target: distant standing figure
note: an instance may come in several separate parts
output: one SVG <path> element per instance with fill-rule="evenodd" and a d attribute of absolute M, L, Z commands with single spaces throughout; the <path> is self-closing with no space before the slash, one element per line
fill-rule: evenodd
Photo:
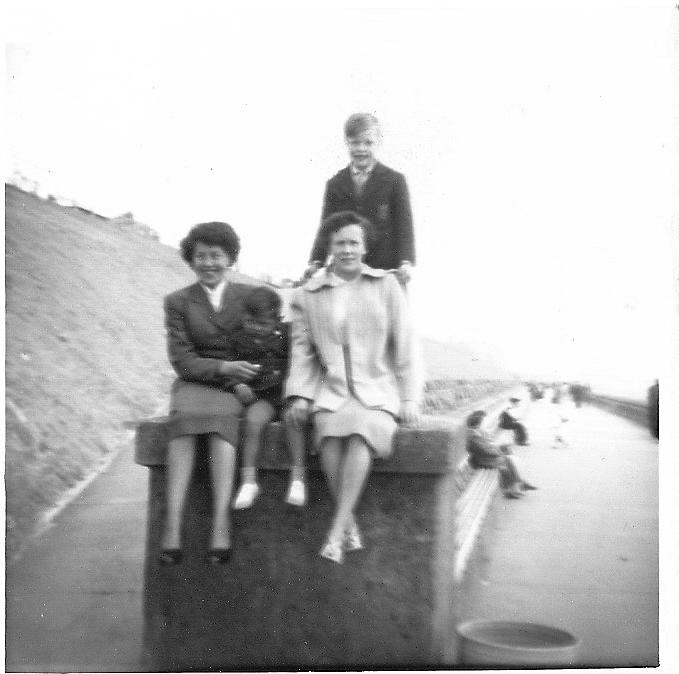
<path fill-rule="evenodd" d="M 648 417 L 649 429 L 651 433 L 655 438 L 659 438 L 659 381 L 656 379 L 653 385 L 648 390 L 648 395 L 647 399 L 648 403 Z"/>
<path fill-rule="evenodd" d="M 552 403 L 555 404 L 560 404 L 561 400 L 561 385 L 556 383 L 553 387 Z"/>
<path fill-rule="evenodd" d="M 411 207 L 405 176 L 378 162 L 377 155 L 382 139 L 380 124 L 373 114 L 358 113 L 350 116 L 344 125 L 344 134 L 351 164 L 327 181 L 323 202 L 321 224 L 332 214 L 343 211 L 353 211 L 370 220 L 374 230 L 374 239 L 365 258 L 365 264 L 377 269 L 396 269 L 400 282 L 404 285 L 410 280 L 411 270 L 415 262 L 415 249 Z M 326 263 L 329 253 L 328 242 L 319 229 L 304 276 L 308 278 Z"/>

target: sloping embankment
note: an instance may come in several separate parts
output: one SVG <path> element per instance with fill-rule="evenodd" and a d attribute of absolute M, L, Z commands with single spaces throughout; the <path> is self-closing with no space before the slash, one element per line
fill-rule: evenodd
<path fill-rule="evenodd" d="M 48 202 L 12 187 L 6 187 L 6 392 L 7 400 L 6 435 L 7 553 L 12 557 L 37 525 L 43 512 L 54 506 L 62 495 L 84 478 L 127 437 L 123 422 L 152 413 L 166 392 L 172 375 L 166 358 L 161 297 L 191 280 L 192 275 L 175 250 L 153 240 L 121 230 L 107 220 Z"/>

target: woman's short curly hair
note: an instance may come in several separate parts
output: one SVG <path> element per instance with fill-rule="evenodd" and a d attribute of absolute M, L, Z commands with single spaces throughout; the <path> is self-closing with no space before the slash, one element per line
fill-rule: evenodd
<path fill-rule="evenodd" d="M 229 257 L 231 264 L 235 263 L 238 257 L 240 250 L 240 241 L 238 236 L 234 230 L 229 224 L 222 222 L 207 222 L 193 226 L 186 237 L 181 240 L 180 245 L 180 253 L 183 260 L 190 264 L 193 259 L 194 250 L 197 243 L 202 243 L 209 246 L 220 246 Z"/>
<path fill-rule="evenodd" d="M 322 222 L 319 234 L 327 250 L 330 251 L 330 244 L 332 235 L 344 227 L 352 225 L 357 225 L 362 228 L 364 242 L 366 250 L 370 251 L 374 238 L 374 227 L 371 221 L 355 212 L 347 210 L 338 212 L 329 216 Z"/>
<path fill-rule="evenodd" d="M 481 410 L 476 410 L 469 415 L 466 419 L 466 423 L 467 427 L 473 429 L 478 428 L 481 424 L 486 415 L 486 412 Z"/>

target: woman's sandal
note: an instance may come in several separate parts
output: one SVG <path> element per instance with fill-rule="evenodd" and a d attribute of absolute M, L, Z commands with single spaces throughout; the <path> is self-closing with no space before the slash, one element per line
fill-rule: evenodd
<path fill-rule="evenodd" d="M 322 557 L 338 564 L 342 564 L 343 560 L 343 556 L 342 541 L 327 541 L 318 554 Z"/>
<path fill-rule="evenodd" d="M 346 552 L 360 551 L 364 548 L 360 532 L 356 523 L 354 523 L 345 533 L 344 548 Z"/>
<path fill-rule="evenodd" d="M 180 564 L 182 560 L 182 550 L 178 548 L 174 548 L 172 549 L 165 549 L 161 550 L 159 557 L 159 563 L 164 566 L 172 566 Z"/>
<path fill-rule="evenodd" d="M 228 563 L 230 560 L 232 549 L 230 548 L 213 548 L 208 551 L 206 558 L 206 562 L 210 565 L 220 565 Z"/>

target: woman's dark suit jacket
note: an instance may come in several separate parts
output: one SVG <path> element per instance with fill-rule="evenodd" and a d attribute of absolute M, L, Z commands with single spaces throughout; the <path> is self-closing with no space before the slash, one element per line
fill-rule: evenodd
<path fill-rule="evenodd" d="M 405 176 L 382 164 L 377 163 L 363 187 L 361 194 L 357 194 L 349 167 L 344 168 L 327 181 L 323 204 L 321 222 L 330 215 L 339 211 L 352 210 L 369 219 L 375 228 L 374 241 L 363 261 L 372 268 L 389 269 L 397 268 L 404 260 L 415 263 L 414 239 L 411 208 Z M 319 230 L 314 243 L 310 260 L 317 260 L 324 264 L 329 253 L 327 242 L 323 241 Z"/>
<path fill-rule="evenodd" d="M 215 312 L 203 288 L 197 283 L 179 290 L 165 297 L 164 301 L 165 317 L 168 339 L 167 343 L 169 359 L 178 376 L 187 381 L 218 385 L 224 381 L 224 376 L 219 374 L 220 360 L 233 360 L 233 352 L 230 335 L 240 323 L 242 298 L 253 289 L 251 285 L 229 282 L 225 288 L 220 312 Z"/>

